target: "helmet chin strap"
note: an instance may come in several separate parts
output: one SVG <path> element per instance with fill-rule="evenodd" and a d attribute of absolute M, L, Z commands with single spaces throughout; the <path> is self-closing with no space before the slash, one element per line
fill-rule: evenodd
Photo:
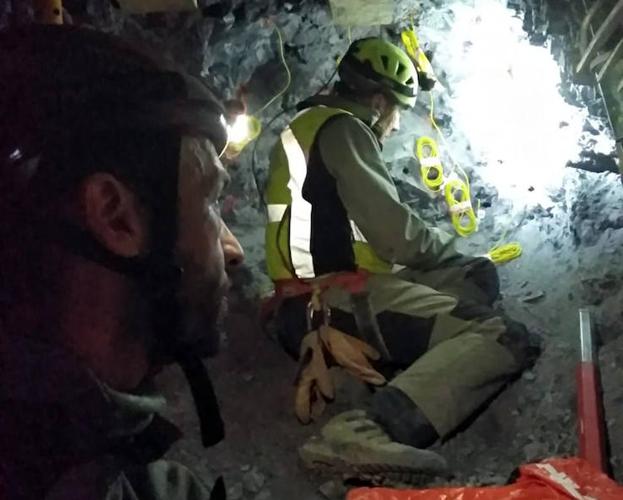
<path fill-rule="evenodd" d="M 220 411 L 217 397 L 206 366 L 202 361 L 199 356 L 189 353 L 183 358 L 178 358 L 177 362 L 181 367 L 187 379 L 192 393 L 196 411 L 199 419 L 202 442 L 204 447 L 209 447 L 217 444 L 225 438 L 225 428 Z"/>

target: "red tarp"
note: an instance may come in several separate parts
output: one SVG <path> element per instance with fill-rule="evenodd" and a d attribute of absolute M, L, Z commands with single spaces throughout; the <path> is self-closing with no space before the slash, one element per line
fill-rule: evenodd
<path fill-rule="evenodd" d="M 522 465 L 519 469 L 519 477 L 516 482 L 510 485 L 497 487 L 455 487 L 420 490 L 400 490 L 384 488 L 359 488 L 348 493 L 347 500 L 569 500 L 623 500 L 623 488 L 616 483 L 605 474 L 599 471 L 584 460 L 577 458 L 568 459 L 551 459 L 535 464 Z"/>

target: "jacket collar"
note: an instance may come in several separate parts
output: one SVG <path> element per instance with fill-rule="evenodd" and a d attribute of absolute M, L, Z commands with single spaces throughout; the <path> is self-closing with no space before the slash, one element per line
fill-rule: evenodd
<path fill-rule="evenodd" d="M 367 106 L 334 94 L 330 95 L 320 95 L 314 96 L 300 103 L 296 108 L 300 111 L 316 106 L 324 106 L 342 109 L 351 113 L 370 127 L 379 119 L 379 114 Z"/>
<path fill-rule="evenodd" d="M 17 433 L 23 436 L 49 435 L 50 440 L 62 443 L 68 453 L 83 456 L 100 453 L 110 446 L 117 447 L 131 441 L 150 428 L 154 422 L 155 416 L 166 408 L 166 399 L 155 390 L 152 381 L 147 381 L 130 394 L 116 391 L 97 379 L 94 374 L 75 357 L 58 346 L 38 339 L 3 334 L 0 327 L 0 370 L 2 381 L 0 385 L 0 421 L 9 415 L 3 411 L 11 412 L 15 408 L 22 408 L 25 414 L 19 420 L 11 419 L 14 429 L 0 429 L 0 440 L 11 437 L 4 433 Z M 158 447 L 163 451 L 182 435 L 174 432 Z M 38 448 L 37 443 L 31 442 L 29 447 Z M 0 463 L 3 458 L 0 450 Z"/>

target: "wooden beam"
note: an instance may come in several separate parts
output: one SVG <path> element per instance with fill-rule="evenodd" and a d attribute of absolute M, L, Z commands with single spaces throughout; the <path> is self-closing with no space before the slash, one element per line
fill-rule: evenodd
<path fill-rule="evenodd" d="M 598 28 L 583 54 L 581 59 L 577 67 L 577 72 L 580 73 L 594 56 L 604 45 L 615 31 L 619 25 L 623 24 L 623 0 L 619 0 L 599 28 Z"/>
<path fill-rule="evenodd" d="M 623 37 L 617 44 L 615 48 L 611 51 L 607 60 L 598 72 L 596 77 L 598 82 L 601 82 L 605 75 L 608 70 L 618 61 L 623 59 Z"/>

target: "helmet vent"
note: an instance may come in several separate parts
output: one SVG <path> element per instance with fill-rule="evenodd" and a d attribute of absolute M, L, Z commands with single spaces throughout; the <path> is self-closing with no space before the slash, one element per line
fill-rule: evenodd
<path fill-rule="evenodd" d="M 405 51 L 390 42 L 379 38 L 372 37 L 359 40 L 352 43 L 346 56 L 338 67 L 341 80 L 354 89 L 364 91 L 380 89 L 392 94 L 396 101 L 406 107 L 413 107 L 417 93 L 418 76 L 413 62 Z"/>

